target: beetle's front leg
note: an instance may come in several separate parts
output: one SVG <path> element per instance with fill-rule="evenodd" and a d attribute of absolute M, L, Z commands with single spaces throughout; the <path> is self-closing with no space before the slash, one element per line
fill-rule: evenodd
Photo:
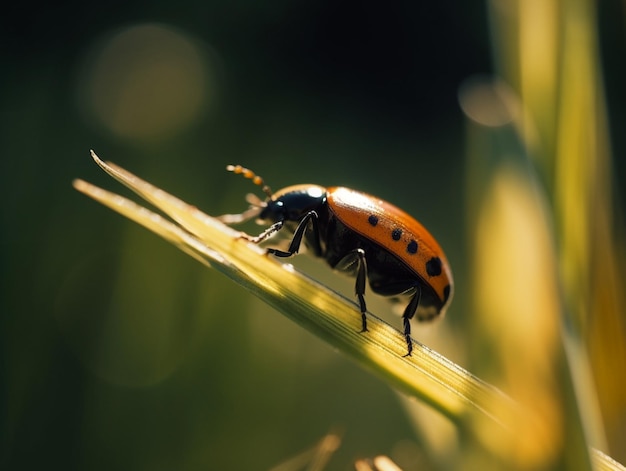
<path fill-rule="evenodd" d="M 287 252 L 278 249 L 270 248 L 266 249 L 268 254 L 273 254 L 279 257 L 289 257 L 298 253 L 304 235 L 310 222 L 311 223 L 314 236 L 314 244 L 313 249 L 318 256 L 321 252 L 319 239 L 318 216 L 315 211 L 311 211 L 302 218 L 295 231 Z"/>
<path fill-rule="evenodd" d="M 280 230 L 284 226 L 284 221 L 278 221 L 257 236 L 251 236 L 243 232 L 241 232 L 239 237 L 246 240 L 257 244 L 265 240 Z"/>

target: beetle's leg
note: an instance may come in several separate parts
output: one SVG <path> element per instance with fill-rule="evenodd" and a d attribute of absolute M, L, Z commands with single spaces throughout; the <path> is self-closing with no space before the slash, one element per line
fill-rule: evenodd
<path fill-rule="evenodd" d="M 260 234 L 257 236 L 251 236 L 242 232 L 239 237 L 254 243 L 259 243 L 263 241 L 272 235 L 280 230 L 284 226 L 284 221 L 278 221 L 272 225 Z"/>
<path fill-rule="evenodd" d="M 311 223 L 314 236 L 314 244 L 313 249 L 319 257 L 321 253 L 321 248 L 319 239 L 318 216 L 315 211 L 311 211 L 302 218 L 295 231 L 287 252 L 278 249 L 270 248 L 266 249 L 268 254 L 273 254 L 279 257 L 289 257 L 298 253 L 304 235 L 310 222 Z"/>
<path fill-rule="evenodd" d="M 226 224 L 237 224 L 245 222 L 259 215 L 259 208 L 252 207 L 242 213 L 238 214 L 225 214 L 215 218 Z"/>
<path fill-rule="evenodd" d="M 357 248 L 343 257 L 335 267 L 336 270 L 344 271 L 355 263 L 357 263 L 356 274 L 355 293 L 358 299 L 362 318 L 362 328 L 361 332 L 367 332 L 366 305 L 364 297 L 366 284 L 367 272 L 367 268 L 365 252 L 362 248 Z"/>
<path fill-rule="evenodd" d="M 250 207 L 245 211 L 239 214 L 225 214 L 215 218 L 226 224 L 237 224 L 245 222 L 259 216 L 260 212 L 268 205 L 263 201 L 261 200 L 255 195 L 251 193 L 246 196 L 246 200 L 250 203 Z"/>
<path fill-rule="evenodd" d="M 411 332 L 411 326 L 410 321 L 414 316 L 416 312 L 420 302 L 421 296 L 421 288 L 418 284 L 416 287 L 416 291 L 411 298 L 403 314 L 404 334 L 406 340 L 408 351 L 405 356 L 411 356 L 413 348 L 412 341 L 410 336 Z"/>

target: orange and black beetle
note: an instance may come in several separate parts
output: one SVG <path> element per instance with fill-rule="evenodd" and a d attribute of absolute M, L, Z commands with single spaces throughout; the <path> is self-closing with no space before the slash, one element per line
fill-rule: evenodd
<path fill-rule="evenodd" d="M 284 228 L 294 235 L 286 251 L 268 247 L 267 252 L 280 257 L 289 257 L 297 253 L 302 242 L 317 256 L 325 259 L 332 268 L 356 277 L 355 290 L 362 318 L 362 331 L 367 331 L 366 306 L 364 295 L 367 279 L 372 290 L 380 295 L 393 297 L 408 296 L 408 303 L 403 314 L 404 332 L 409 356 L 413 348 L 410 336 L 410 321 L 416 313 L 418 321 L 429 321 L 444 313 L 452 298 L 453 282 L 451 270 L 445 255 L 436 240 L 419 222 L 397 207 L 374 196 L 343 187 L 324 187 L 312 184 L 294 185 L 273 193 L 255 173 L 240 166 L 228 166 L 227 170 L 253 180 L 255 184 L 262 185 L 267 198 L 263 201 L 253 195 L 247 196 L 251 207 L 242 214 L 224 215 L 219 218 L 228 224 L 243 222 L 256 217 L 260 223 L 271 223 L 270 227 L 256 237 L 245 235 L 241 236 L 257 244 Z"/>

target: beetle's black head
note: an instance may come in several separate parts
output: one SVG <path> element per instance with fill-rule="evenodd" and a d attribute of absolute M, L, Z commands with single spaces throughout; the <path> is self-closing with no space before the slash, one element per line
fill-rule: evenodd
<path fill-rule="evenodd" d="M 264 207 L 261 210 L 258 216 L 259 222 L 265 222 L 292 221 L 296 222 L 312 210 L 319 210 L 326 202 L 326 189 L 322 186 L 310 184 L 291 186 L 283 189 L 274 194 L 263 202 Z"/>
<path fill-rule="evenodd" d="M 249 209 L 240 214 L 228 214 L 220 216 L 220 220 L 228 224 L 241 223 L 256 218 L 258 223 L 263 224 L 272 223 L 280 221 L 289 222 L 297 222 L 312 210 L 320 210 L 326 202 L 326 189 L 318 185 L 309 184 L 290 186 L 275 193 L 267 186 L 262 178 L 249 169 L 238 165 L 228 165 L 227 170 L 251 180 L 255 184 L 261 186 L 267 197 L 264 201 L 254 194 L 248 194 L 246 199 L 250 205 Z"/>

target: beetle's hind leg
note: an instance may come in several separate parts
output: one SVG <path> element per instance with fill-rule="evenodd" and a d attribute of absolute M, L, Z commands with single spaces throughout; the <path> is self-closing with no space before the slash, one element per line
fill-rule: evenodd
<path fill-rule="evenodd" d="M 418 284 L 416 287 L 416 292 L 412 295 L 410 300 L 402 316 L 403 320 L 404 330 L 404 336 L 406 340 L 408 350 L 406 356 L 411 356 L 413 348 L 411 337 L 411 326 L 410 321 L 414 316 L 416 312 L 420 302 L 421 296 L 421 288 Z"/>
<path fill-rule="evenodd" d="M 360 248 L 357 248 L 343 257 L 334 268 L 340 271 L 350 271 L 349 268 L 356 263 L 356 267 L 355 271 L 356 275 L 355 289 L 355 293 L 358 299 L 362 318 L 362 332 L 368 331 L 367 327 L 366 310 L 367 310 L 364 297 L 367 274 L 367 264 L 364 250 Z"/>

